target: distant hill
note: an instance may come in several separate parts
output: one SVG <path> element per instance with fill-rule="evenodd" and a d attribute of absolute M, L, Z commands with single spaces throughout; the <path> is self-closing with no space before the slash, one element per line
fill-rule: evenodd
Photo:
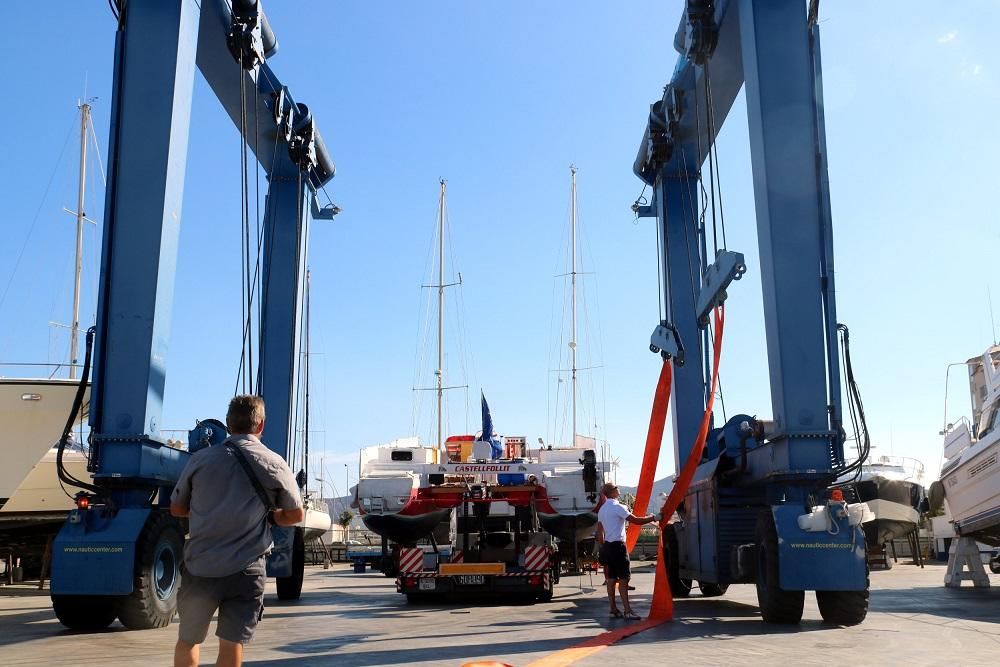
<path fill-rule="evenodd" d="M 673 476 L 654 481 L 652 489 L 652 494 L 654 495 L 663 492 L 668 494 L 673 485 Z M 628 493 L 634 494 L 637 490 L 637 486 L 625 486 L 623 485 L 618 487 L 623 494 Z"/>

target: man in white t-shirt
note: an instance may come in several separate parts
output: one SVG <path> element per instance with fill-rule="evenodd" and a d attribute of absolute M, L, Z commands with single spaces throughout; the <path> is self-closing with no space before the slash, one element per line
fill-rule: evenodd
<path fill-rule="evenodd" d="M 643 525 L 655 521 L 655 516 L 650 514 L 643 517 L 637 517 L 624 505 L 617 500 L 620 494 L 618 487 L 612 483 L 606 483 L 602 488 L 602 495 L 606 498 L 598 512 L 599 529 L 598 534 L 601 545 L 600 558 L 606 569 L 607 589 L 610 606 L 609 614 L 613 617 L 622 617 L 623 613 L 626 619 L 641 619 L 631 609 L 628 596 L 628 591 L 630 576 L 630 565 L 628 551 L 626 545 L 626 527 L 628 522 Z M 623 610 L 619 611 L 616 604 L 615 592 L 616 584 L 622 600 Z"/>

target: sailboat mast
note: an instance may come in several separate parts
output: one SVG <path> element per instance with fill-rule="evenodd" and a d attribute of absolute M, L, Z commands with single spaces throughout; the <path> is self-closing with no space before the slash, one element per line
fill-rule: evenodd
<path fill-rule="evenodd" d="M 91 105 L 82 101 L 79 105 L 80 113 L 80 149 L 78 197 L 76 216 L 76 243 L 73 306 L 71 324 L 70 359 L 69 375 L 70 379 L 76 379 L 76 367 L 78 360 L 78 351 L 81 279 L 82 275 L 83 231 L 85 216 L 84 205 L 86 168 L 87 134 L 90 118 Z"/>
<path fill-rule="evenodd" d="M 570 165 L 572 185 L 571 192 L 571 302 L 572 306 L 571 327 L 571 340 L 569 344 L 571 351 L 572 403 L 572 437 L 571 446 L 576 447 L 577 423 L 577 304 L 576 286 L 577 270 L 576 264 L 577 254 L 577 195 L 576 176 L 577 170 L 575 166 Z"/>
<path fill-rule="evenodd" d="M 311 318 L 310 303 L 311 289 L 310 285 L 311 279 L 311 270 L 307 269 L 305 293 L 305 350 L 304 369 L 305 373 L 304 384 L 305 393 L 303 446 L 304 452 L 304 467 L 307 487 L 309 482 L 309 442 L 310 432 L 309 428 L 310 404 L 310 322 Z"/>
<path fill-rule="evenodd" d="M 438 294 L 438 367 L 436 371 L 437 383 L 437 433 L 439 449 L 443 448 L 443 417 L 442 413 L 443 395 L 443 325 L 444 303 L 444 291 L 445 287 L 444 280 L 445 263 L 444 256 L 444 222 L 446 183 L 444 179 L 440 179 L 439 221 L 438 235 L 439 239 Z"/>

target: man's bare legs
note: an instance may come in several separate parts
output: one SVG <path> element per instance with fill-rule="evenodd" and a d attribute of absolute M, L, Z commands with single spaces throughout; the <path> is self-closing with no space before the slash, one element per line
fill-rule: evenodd
<path fill-rule="evenodd" d="M 623 611 L 626 617 L 633 615 L 630 605 L 629 596 L 629 579 L 623 579 L 618 581 L 618 590 L 622 599 Z"/>
<path fill-rule="evenodd" d="M 617 608 L 615 596 L 615 588 L 618 581 L 608 578 L 606 581 L 606 585 L 610 606 L 609 613 L 612 615 L 616 615 L 620 612 Z"/>
<path fill-rule="evenodd" d="M 239 643 L 225 640 L 219 638 L 219 652 L 215 667 L 239 667 L 242 663 L 242 653 L 243 645 Z"/>
<path fill-rule="evenodd" d="M 199 663 L 200 651 L 200 644 L 190 644 L 181 640 L 178 640 L 175 647 L 174 658 L 174 667 L 197 667 Z"/>

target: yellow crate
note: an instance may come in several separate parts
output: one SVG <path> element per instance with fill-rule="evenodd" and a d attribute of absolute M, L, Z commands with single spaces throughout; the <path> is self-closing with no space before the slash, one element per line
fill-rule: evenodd
<path fill-rule="evenodd" d="M 501 562 L 489 562 L 485 563 L 442 563 L 439 567 L 439 573 L 443 575 L 468 575 L 472 574 L 493 575 L 500 575 L 505 573 L 505 563 Z"/>

